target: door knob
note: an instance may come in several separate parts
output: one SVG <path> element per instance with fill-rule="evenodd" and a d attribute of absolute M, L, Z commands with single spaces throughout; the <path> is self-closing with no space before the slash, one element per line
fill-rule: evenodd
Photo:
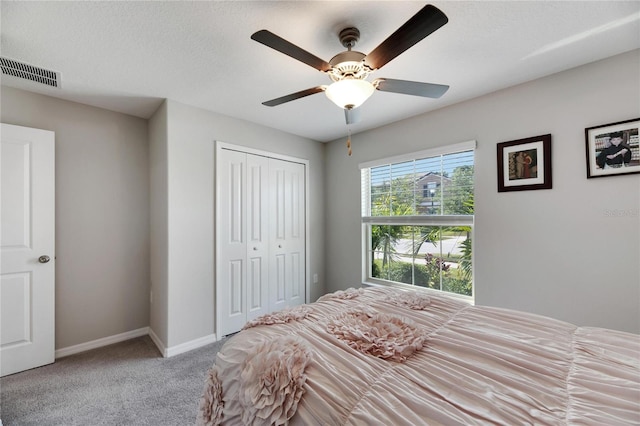
<path fill-rule="evenodd" d="M 46 255 L 43 255 L 39 257 L 38 260 L 40 263 L 48 263 L 50 261 L 50 257 Z"/>

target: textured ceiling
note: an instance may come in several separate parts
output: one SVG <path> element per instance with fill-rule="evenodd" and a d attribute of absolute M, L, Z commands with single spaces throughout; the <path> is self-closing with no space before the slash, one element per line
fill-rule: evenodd
<path fill-rule="evenodd" d="M 343 112 L 321 93 L 275 107 L 264 107 L 260 102 L 330 82 L 326 75 L 250 39 L 251 33 L 265 28 L 327 61 L 343 49 L 336 35 L 343 27 L 356 26 L 362 34 L 356 50 L 368 53 L 427 3 L 411 1 L 319 1 L 113 2 L 49 2 L 1 1 L 1 56 L 60 72 L 63 86 L 57 90 L 3 75 L 1 84 L 148 118 L 165 98 L 271 127 L 319 141 L 329 141 L 347 134 Z M 437 100 L 377 91 L 361 108 L 361 121 L 352 127 L 353 132 L 369 129 L 640 47 L 640 1 L 592 1 L 588 2 L 560 1 L 433 1 L 448 17 L 450 22 L 376 72 L 369 79 L 383 77 L 451 85 L 450 91 Z"/>

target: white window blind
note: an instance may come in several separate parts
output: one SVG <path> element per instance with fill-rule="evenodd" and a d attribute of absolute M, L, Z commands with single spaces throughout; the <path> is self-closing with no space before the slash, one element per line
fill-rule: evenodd
<path fill-rule="evenodd" d="M 475 140 L 453 146 L 453 152 L 446 153 L 445 147 L 411 154 L 412 158 L 401 156 L 375 162 L 365 163 L 361 171 L 362 179 L 362 215 L 364 221 L 371 221 L 366 218 L 384 216 L 390 217 L 401 216 L 448 216 L 473 215 L 472 209 L 466 208 L 463 204 L 466 194 L 473 193 L 473 163 Z M 408 219 L 402 220 L 425 220 L 416 218 Z"/>

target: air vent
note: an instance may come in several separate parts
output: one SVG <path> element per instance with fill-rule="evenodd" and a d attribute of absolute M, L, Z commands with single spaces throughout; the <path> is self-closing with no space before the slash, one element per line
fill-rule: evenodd
<path fill-rule="evenodd" d="M 60 88 L 60 73 L 19 62 L 8 58 L 0 57 L 0 66 L 3 75 L 7 75 L 27 80 L 53 87 Z"/>

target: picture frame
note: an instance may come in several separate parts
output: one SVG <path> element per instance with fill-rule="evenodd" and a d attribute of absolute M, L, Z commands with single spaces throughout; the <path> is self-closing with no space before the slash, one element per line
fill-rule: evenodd
<path fill-rule="evenodd" d="M 585 128 L 587 178 L 592 178 L 640 173 L 640 143 L 639 138 L 640 118 L 628 120 Z"/>
<path fill-rule="evenodd" d="M 547 134 L 523 139 L 497 143 L 498 192 L 520 191 L 527 190 L 552 189 L 551 146 L 551 134 Z"/>

